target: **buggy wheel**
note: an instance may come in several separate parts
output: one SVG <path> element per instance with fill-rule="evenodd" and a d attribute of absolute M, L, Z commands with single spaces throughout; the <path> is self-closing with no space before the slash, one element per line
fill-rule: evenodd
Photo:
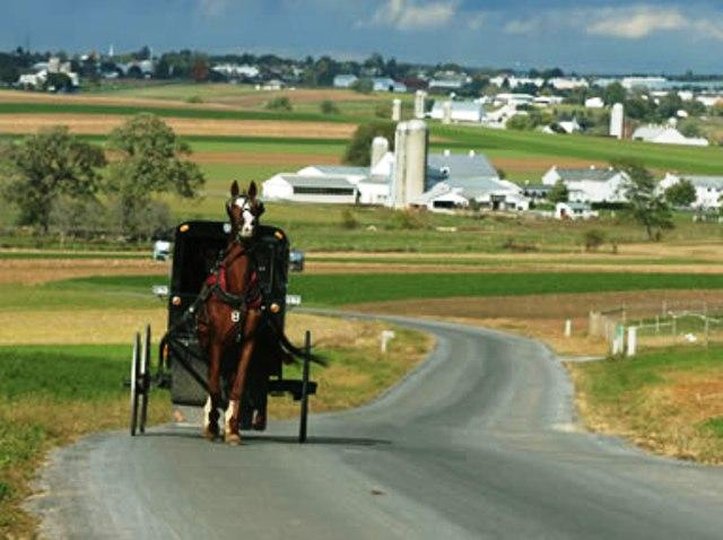
<path fill-rule="evenodd" d="M 300 405 L 299 443 L 304 443 L 307 439 L 308 405 L 308 395 L 311 343 L 311 333 L 307 330 L 305 334 L 305 342 L 304 349 L 305 355 L 303 360 L 302 381 L 302 388 Z"/>
<path fill-rule="evenodd" d="M 142 345 L 140 359 L 140 364 L 139 383 L 141 387 L 140 392 L 140 419 L 138 427 L 141 434 L 145 433 L 149 395 L 150 391 L 150 371 L 151 349 L 151 329 L 150 324 L 146 325 L 144 339 Z"/>
<path fill-rule="evenodd" d="M 140 396 L 139 379 L 141 356 L 141 343 L 140 334 L 136 333 L 133 345 L 133 350 L 132 354 L 130 380 L 130 407 L 131 411 L 130 422 L 130 432 L 131 436 L 135 436 L 137 428 L 139 399 Z"/>

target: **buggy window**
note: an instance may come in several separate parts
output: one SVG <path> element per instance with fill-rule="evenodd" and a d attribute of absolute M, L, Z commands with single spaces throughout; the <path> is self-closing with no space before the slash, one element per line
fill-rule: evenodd
<path fill-rule="evenodd" d="M 223 237 L 218 239 L 200 238 L 186 238 L 177 255 L 181 259 L 173 264 L 180 272 L 180 279 L 176 285 L 177 294 L 190 295 L 198 295 L 204 281 L 217 262 L 226 245 L 226 241 Z"/>

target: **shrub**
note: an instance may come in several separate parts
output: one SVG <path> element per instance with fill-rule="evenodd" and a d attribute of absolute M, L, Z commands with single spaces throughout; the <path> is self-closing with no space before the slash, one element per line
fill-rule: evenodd
<path fill-rule="evenodd" d="M 421 213 L 411 210 L 402 210 L 393 212 L 391 223 L 392 228 L 409 230 L 426 228 L 427 223 Z"/>
<path fill-rule="evenodd" d="M 359 223 L 350 209 L 344 209 L 341 213 L 341 224 L 344 229 L 352 230 L 358 227 Z"/>
<path fill-rule="evenodd" d="M 193 95 L 189 96 L 186 100 L 187 103 L 195 104 L 199 104 L 204 102 L 200 95 Z"/>
<path fill-rule="evenodd" d="M 595 251 L 604 243 L 605 239 L 605 233 L 598 229 L 590 229 L 584 233 L 583 238 L 584 245 L 586 251 Z"/>
<path fill-rule="evenodd" d="M 291 111 L 293 108 L 291 102 L 288 97 L 284 96 L 280 96 L 272 99 L 266 104 L 266 108 L 270 110 L 274 110 Z"/>
<path fill-rule="evenodd" d="M 339 114 L 340 111 L 336 103 L 331 100 L 325 100 L 320 103 L 320 109 L 323 114 Z"/>

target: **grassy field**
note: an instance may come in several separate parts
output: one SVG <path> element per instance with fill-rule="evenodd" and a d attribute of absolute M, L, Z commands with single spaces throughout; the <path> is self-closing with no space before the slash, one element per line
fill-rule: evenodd
<path fill-rule="evenodd" d="M 101 345 L 0 346 L 0 537 L 32 537 L 34 520 L 20 509 L 20 502 L 31 492 L 27 484 L 49 448 L 67 443 L 86 433 L 102 430 L 126 428 L 129 414 L 128 391 L 122 383 L 128 377 L 130 345 Z M 336 410 L 365 403 L 413 368 L 429 351 L 433 341 L 415 332 L 395 327 L 396 337 L 387 355 L 379 353 L 378 338 L 380 331 L 390 326 L 377 323 L 353 323 L 324 319 L 315 340 L 330 364 L 328 369 L 315 369 L 313 376 L 320 387 L 311 405 L 313 411 Z M 172 413 L 167 391 L 154 390 L 150 402 L 150 422 L 155 423 L 168 421 Z M 298 416 L 298 404 L 286 399 L 271 400 L 270 413 L 272 419 Z M 299 376 L 297 367 L 287 369 L 287 377 Z"/>
<path fill-rule="evenodd" d="M 721 368 L 722 346 L 708 348 L 672 349 L 649 352 L 630 359 L 610 359 L 603 362 L 569 365 L 578 391 L 578 400 L 585 422 L 591 429 L 612 434 L 622 434 L 637 444 L 660 453 L 677 457 L 719 463 L 723 462 L 723 402 L 720 398 L 723 388 L 723 372 Z"/>

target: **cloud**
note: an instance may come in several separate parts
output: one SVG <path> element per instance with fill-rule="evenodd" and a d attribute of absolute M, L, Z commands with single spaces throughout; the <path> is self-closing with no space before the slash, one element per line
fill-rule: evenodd
<path fill-rule="evenodd" d="M 389 26 L 401 30 L 416 30 L 442 27 L 447 25 L 456 15 L 457 0 L 439 0 L 422 3 L 411 0 L 387 0 L 384 4 L 378 8 L 372 17 L 371 26 Z"/>
<path fill-rule="evenodd" d="M 474 13 L 470 13 L 465 15 L 466 24 L 469 29 L 474 31 L 479 30 L 484 27 L 487 20 L 487 14 L 483 12 L 476 12 Z"/>
<path fill-rule="evenodd" d="M 200 10 L 205 16 L 212 17 L 216 17 L 222 15 L 226 9 L 228 5 L 228 0 L 199 0 L 199 6 Z"/>
<path fill-rule="evenodd" d="M 544 32 L 556 32 L 562 30 L 577 30 L 592 36 L 601 36 L 629 40 L 640 40 L 660 32 L 688 32 L 692 39 L 711 38 L 719 41 L 723 40 L 723 24 L 720 11 L 711 13 L 706 18 L 698 11 L 695 15 L 687 14 L 680 8 L 640 4 L 632 6 L 611 7 L 603 9 L 583 8 L 568 10 L 553 9 L 541 12 L 534 16 L 522 19 L 513 19 L 503 24 L 503 30 L 507 33 L 521 35 L 538 36 Z"/>
<path fill-rule="evenodd" d="M 658 8 L 650 6 L 637 6 L 629 8 L 622 8 L 601 10 L 599 19 L 588 24 L 586 29 L 589 34 L 608 36 L 630 39 L 641 39 L 657 31 L 670 30 L 680 30 L 690 25 L 690 21 L 688 21 L 677 8 Z"/>

